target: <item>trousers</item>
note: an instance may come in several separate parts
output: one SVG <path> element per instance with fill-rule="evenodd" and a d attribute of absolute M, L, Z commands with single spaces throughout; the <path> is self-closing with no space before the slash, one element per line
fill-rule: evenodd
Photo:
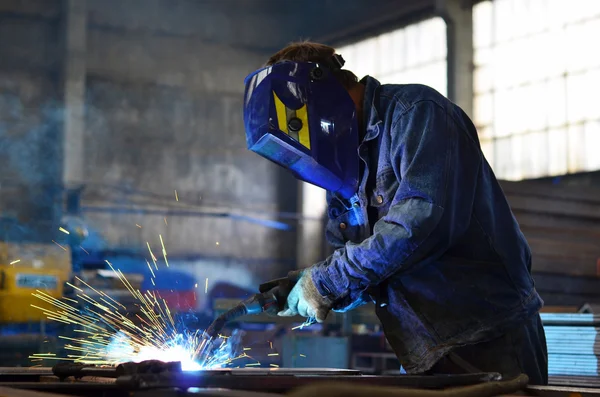
<path fill-rule="evenodd" d="M 509 379 L 517 376 L 522 373 L 528 375 L 530 385 L 546 385 L 548 381 L 548 358 L 545 334 L 540 315 L 536 314 L 520 326 L 493 340 L 457 348 L 441 359 L 429 370 L 424 374 L 460 374 L 478 372 L 497 372 L 503 375 L 503 379 Z"/>

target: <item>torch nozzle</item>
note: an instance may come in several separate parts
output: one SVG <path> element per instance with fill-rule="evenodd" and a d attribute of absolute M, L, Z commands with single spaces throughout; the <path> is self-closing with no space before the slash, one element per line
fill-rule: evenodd
<path fill-rule="evenodd" d="M 213 350 L 214 340 L 216 338 L 210 337 L 205 332 L 202 336 L 202 340 L 198 349 L 197 350 L 196 359 L 199 364 L 203 367 L 207 365 Z"/>

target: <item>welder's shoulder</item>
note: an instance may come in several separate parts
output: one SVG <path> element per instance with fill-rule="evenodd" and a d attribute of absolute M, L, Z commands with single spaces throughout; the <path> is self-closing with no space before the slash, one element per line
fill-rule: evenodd
<path fill-rule="evenodd" d="M 385 84 L 380 86 L 380 95 L 388 100 L 390 106 L 394 107 L 396 116 L 412 109 L 418 104 L 424 102 L 434 103 L 442 109 L 448 111 L 453 108 L 454 104 L 432 87 L 421 84 Z"/>

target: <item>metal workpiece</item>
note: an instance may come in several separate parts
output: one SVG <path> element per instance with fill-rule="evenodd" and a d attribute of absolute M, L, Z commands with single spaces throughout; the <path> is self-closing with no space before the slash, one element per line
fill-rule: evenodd
<path fill-rule="evenodd" d="M 220 388 L 253 391 L 261 391 L 277 393 L 285 393 L 300 387 L 321 383 L 341 382 L 353 385 L 363 385 L 436 389 L 469 385 L 500 380 L 500 374 L 473 374 L 463 375 L 417 376 L 406 375 L 396 376 L 367 376 L 355 373 L 345 374 L 340 374 L 333 370 L 331 374 L 327 374 L 327 370 L 319 369 L 308 369 L 301 371 L 294 369 L 254 369 L 246 368 L 237 370 L 185 372 L 177 374 L 130 375 L 117 378 L 115 383 L 119 386 L 127 389 L 172 387 L 176 385 L 182 388 L 196 387 L 205 388 Z"/>
<path fill-rule="evenodd" d="M 221 369 L 191 372 L 179 371 L 176 363 L 144 362 L 127 365 L 127 374 L 114 377 L 117 368 L 112 367 L 113 373 L 100 374 L 62 381 L 52 373 L 52 368 L 0 368 L 0 386 L 38 392 L 48 392 L 65 395 L 93 397 L 124 397 L 193 396 L 262 397 L 285 394 L 297 397 L 305 396 L 326 397 L 344 396 L 459 397 L 485 397 L 522 394 L 544 397 L 568 397 L 574 392 L 583 397 L 600 397 L 600 389 L 577 389 L 562 387 L 536 386 L 526 387 L 527 377 L 523 375 L 514 379 L 502 380 L 500 374 L 492 373 L 427 376 L 405 375 L 381 376 L 366 376 L 354 370 L 308 368 L 304 369 L 286 368 L 257 368 Z"/>

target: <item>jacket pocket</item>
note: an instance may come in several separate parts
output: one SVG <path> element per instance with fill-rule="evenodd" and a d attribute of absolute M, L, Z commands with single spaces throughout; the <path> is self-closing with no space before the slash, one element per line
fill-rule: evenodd
<path fill-rule="evenodd" d="M 389 168 L 378 174 L 375 186 L 373 190 L 369 195 L 369 205 L 377 210 L 378 219 L 387 214 L 396 194 L 396 192 L 399 186 L 399 182 L 392 168 Z"/>
<path fill-rule="evenodd" d="M 358 220 L 354 209 L 347 209 L 335 218 L 332 218 L 331 214 L 328 222 L 326 236 L 330 244 L 337 248 L 349 241 L 356 243 L 360 243 L 362 241 L 361 236 L 361 226 Z"/>

